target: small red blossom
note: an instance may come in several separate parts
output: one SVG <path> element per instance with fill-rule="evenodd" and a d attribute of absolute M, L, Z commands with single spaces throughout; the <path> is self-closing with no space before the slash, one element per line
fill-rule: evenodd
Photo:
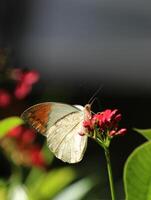
<path fill-rule="evenodd" d="M 108 130 L 113 129 L 117 129 L 117 125 L 118 123 L 121 119 L 121 114 L 118 114 L 118 110 L 116 109 L 112 111 L 113 110 L 108 109 L 104 111 L 93 116 L 93 122 L 95 119 L 95 124 L 97 124 L 101 130 L 107 129 Z"/>
<path fill-rule="evenodd" d="M 92 120 L 88 120 L 83 122 L 83 126 L 91 130 L 92 128 L 93 130 L 93 124 Z"/>
<path fill-rule="evenodd" d="M 26 127 L 22 134 L 21 139 L 24 144 L 28 144 L 33 142 L 34 141 L 36 137 L 35 133 L 32 129 L 28 129 Z"/>
<path fill-rule="evenodd" d="M 20 138 L 23 130 L 23 127 L 22 126 L 18 126 L 14 128 L 7 133 L 7 137 L 10 137 L 18 139 Z"/>
<path fill-rule="evenodd" d="M 8 90 L 0 89 L 0 107 L 4 107 L 2 108 L 9 106 L 11 102 L 11 95 L 6 91 Z"/>
<path fill-rule="evenodd" d="M 23 146 L 24 146 L 31 143 L 35 140 L 36 136 L 34 130 L 32 129 L 27 128 L 23 126 L 18 126 L 14 128 L 8 132 L 6 136 L 9 137 L 14 138 L 19 141 L 19 142 L 23 144 Z"/>
<path fill-rule="evenodd" d="M 24 84 L 31 85 L 36 83 L 39 79 L 39 73 L 37 71 L 31 70 L 33 71 L 24 72 L 23 76 L 22 77 L 22 81 Z"/>
<path fill-rule="evenodd" d="M 105 123 L 109 122 L 109 124 L 117 112 L 117 109 L 113 110 L 113 111 L 109 109 L 108 109 L 104 111 L 95 115 L 94 116 L 95 119 L 97 119 L 100 125 L 104 123 Z"/>
<path fill-rule="evenodd" d="M 24 82 L 20 83 L 19 81 L 19 85 L 18 83 L 14 92 L 15 97 L 18 99 L 24 99 L 30 92 L 32 88 L 32 86 L 30 85 L 24 84 Z"/>
<path fill-rule="evenodd" d="M 16 72 L 15 76 L 16 74 L 16 80 L 18 79 L 17 85 L 15 89 L 14 94 L 17 99 L 23 99 L 30 93 L 32 89 L 32 85 L 36 83 L 39 79 L 39 73 L 33 70 L 31 71 L 23 72 L 19 70 L 16 69 L 15 74 Z"/>
<path fill-rule="evenodd" d="M 43 155 L 40 147 L 38 146 L 34 146 L 34 147 L 30 149 L 29 156 L 30 156 L 32 165 L 39 167 L 44 167 L 46 163 L 45 163 Z"/>
<path fill-rule="evenodd" d="M 119 121 L 122 119 L 122 116 L 123 115 L 119 114 L 115 116 L 114 121 L 118 122 Z"/>
<path fill-rule="evenodd" d="M 33 84 L 35 84 L 39 79 L 39 74 L 37 71 L 33 70 L 24 70 L 17 68 L 10 68 L 12 69 L 7 69 L 3 71 L 4 76 L 2 78 L 2 83 L 4 79 L 4 85 L 6 80 L 7 81 L 8 80 L 10 84 L 15 85 L 15 89 L 14 87 L 10 88 L 10 94 L 4 89 L 0 89 L 0 107 L 6 107 L 10 104 L 11 100 L 11 96 L 13 97 L 14 95 L 18 100 L 22 100 L 23 99 L 31 92 Z M 12 95 L 10 95 L 11 93 Z"/>

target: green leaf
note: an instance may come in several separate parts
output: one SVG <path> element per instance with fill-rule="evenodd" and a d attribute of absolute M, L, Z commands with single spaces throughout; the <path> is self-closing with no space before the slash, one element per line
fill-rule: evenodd
<path fill-rule="evenodd" d="M 151 129 L 140 129 L 134 128 L 134 130 L 143 136 L 148 140 L 151 140 Z"/>
<path fill-rule="evenodd" d="M 27 184 L 27 185 L 29 192 L 29 193 L 33 199 L 40 200 L 45 200 L 50 199 L 66 186 L 74 180 L 76 176 L 74 171 L 73 169 L 69 167 L 64 167 L 66 168 L 56 169 L 55 169 L 49 172 L 45 172 L 39 176 L 36 177 L 34 182 L 32 184 Z M 29 181 L 27 182 L 29 183 Z"/>
<path fill-rule="evenodd" d="M 12 128 L 16 128 L 15 127 L 20 125 L 23 124 L 23 120 L 21 118 L 17 117 L 10 117 L 5 119 L 4 119 L 0 121 L 0 138 L 4 136 L 4 135 L 8 133 L 8 130 L 9 132 Z"/>
<path fill-rule="evenodd" d="M 149 141 L 140 146 L 134 150 L 127 160 L 124 169 L 124 183 L 126 196 L 126 200 L 136 200 L 134 199 L 141 200 L 151 200 L 151 142 Z"/>
<path fill-rule="evenodd" d="M 42 151 L 44 155 L 45 160 L 47 163 L 48 164 L 52 163 L 54 159 L 54 155 L 49 149 L 46 143 L 45 143 L 42 149 Z"/>
<path fill-rule="evenodd" d="M 38 178 L 38 179 L 42 179 L 46 174 L 46 172 L 42 169 L 34 167 L 30 170 L 30 172 L 27 178 L 26 177 L 25 185 L 29 188 L 31 188 L 35 183 L 36 181 L 37 183 L 37 176 Z"/>
<path fill-rule="evenodd" d="M 6 200 L 7 198 L 7 186 L 5 182 L 1 180 L 0 181 L 0 199 L 2 200 Z"/>

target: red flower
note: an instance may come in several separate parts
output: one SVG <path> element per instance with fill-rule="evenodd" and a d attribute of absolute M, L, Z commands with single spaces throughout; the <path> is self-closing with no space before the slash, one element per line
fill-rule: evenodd
<path fill-rule="evenodd" d="M 36 137 L 35 132 L 31 129 L 29 129 L 25 128 L 22 134 L 21 139 L 24 144 L 28 144 L 33 142 L 34 141 Z"/>
<path fill-rule="evenodd" d="M 93 116 L 93 120 L 95 120 L 95 123 L 99 125 L 100 129 L 104 129 L 107 128 L 105 129 L 117 128 L 117 125 L 118 123 L 121 119 L 121 114 L 117 114 L 118 110 L 116 109 L 112 111 L 113 110 L 108 109 L 100 113 L 96 114 Z"/>
<path fill-rule="evenodd" d="M 33 129 L 30 129 L 23 126 L 16 126 L 18 127 L 14 128 L 10 131 L 8 133 L 4 139 L 3 141 L 3 145 L 6 141 L 6 145 L 7 143 L 7 138 L 9 143 L 10 141 L 10 145 L 5 146 L 4 144 L 4 149 L 6 147 L 6 151 L 9 152 L 9 156 L 12 155 L 11 158 L 13 159 L 15 158 L 14 162 L 20 165 L 30 166 L 43 167 L 43 168 L 46 167 L 46 162 L 43 154 L 41 149 L 37 144 L 35 140 L 36 136 Z M 10 140 L 12 138 L 15 140 Z M 14 148 L 11 147 L 16 147 Z M 14 155 L 16 156 L 13 156 Z"/>
<path fill-rule="evenodd" d="M 16 139 L 20 141 L 18 142 L 23 144 L 23 146 L 24 146 L 28 144 L 30 144 L 35 140 L 36 136 L 34 130 L 21 126 L 18 126 L 14 128 L 8 132 L 7 137 L 11 137 Z"/>
<path fill-rule="evenodd" d="M 92 117 L 89 121 L 85 121 L 83 122 L 83 126 L 89 130 L 92 131 L 95 129 L 99 130 L 99 134 L 107 135 L 105 136 L 107 137 L 112 137 L 116 135 L 124 135 L 126 133 L 126 129 L 122 129 L 118 130 L 118 123 L 121 119 L 121 114 L 119 114 L 117 109 L 112 110 L 108 109 L 104 111 L 96 114 L 92 116 Z"/>
<path fill-rule="evenodd" d="M 23 130 L 23 127 L 22 126 L 18 126 L 14 128 L 7 133 L 8 138 L 9 137 L 16 138 L 16 139 L 20 138 Z"/>
<path fill-rule="evenodd" d="M 15 97 L 18 99 L 22 99 L 26 97 L 30 92 L 32 88 L 31 85 L 28 85 L 23 82 L 21 84 L 20 81 L 16 88 L 14 92 Z"/>
<path fill-rule="evenodd" d="M 23 76 L 22 77 L 22 81 L 24 84 L 31 85 L 35 83 L 39 80 L 39 73 L 37 71 L 31 70 L 33 71 L 24 72 Z"/>
<path fill-rule="evenodd" d="M 106 110 L 98 114 L 94 115 L 94 117 L 97 121 L 98 120 L 100 126 L 106 123 L 111 123 L 112 120 L 117 112 L 117 109 L 113 110 L 113 111 L 109 109 Z"/>
<path fill-rule="evenodd" d="M 88 120 L 83 122 L 83 126 L 89 129 L 90 130 L 92 130 L 94 126 L 94 124 L 92 120 L 92 119 Z"/>
<path fill-rule="evenodd" d="M 5 90 L 4 89 L 0 89 L 0 107 L 5 107 L 9 106 L 11 101 L 11 97 L 9 93 Z"/>
<path fill-rule="evenodd" d="M 34 146 L 30 149 L 29 156 L 30 156 L 32 165 L 40 167 L 44 167 L 45 165 L 45 163 L 43 155 L 41 151 L 41 148 L 38 146 Z"/>
<path fill-rule="evenodd" d="M 39 80 L 39 76 L 38 72 L 37 72 L 33 70 L 34 71 L 31 71 L 19 73 L 19 70 L 18 73 L 18 80 L 19 80 L 17 84 L 16 88 L 14 92 L 15 97 L 18 99 L 22 99 L 26 97 L 31 91 L 32 87 L 32 85 L 38 81 Z M 17 76 L 17 71 L 16 74 Z"/>

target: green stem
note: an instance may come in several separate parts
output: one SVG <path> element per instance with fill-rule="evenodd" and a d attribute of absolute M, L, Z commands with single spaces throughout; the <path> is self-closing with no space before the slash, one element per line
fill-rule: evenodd
<path fill-rule="evenodd" d="M 109 149 L 108 148 L 104 148 L 105 152 L 105 155 L 107 163 L 108 176 L 109 178 L 110 188 L 112 200 L 115 200 L 115 194 L 114 185 L 112 171 L 110 157 Z"/>
<path fill-rule="evenodd" d="M 12 169 L 12 174 L 10 178 L 10 184 L 12 181 L 12 184 L 17 183 L 17 184 L 22 182 L 23 177 L 22 176 L 22 171 L 21 167 L 16 165 L 17 164 L 12 163 L 12 167 L 11 165 Z"/>

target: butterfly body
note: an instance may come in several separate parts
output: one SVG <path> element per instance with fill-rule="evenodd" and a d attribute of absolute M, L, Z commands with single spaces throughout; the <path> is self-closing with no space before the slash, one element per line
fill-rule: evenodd
<path fill-rule="evenodd" d="M 65 162 L 71 163 L 75 163 L 80 161 L 83 157 L 87 144 L 87 129 L 83 127 L 83 121 L 91 118 L 91 112 L 89 103 L 85 107 L 79 106 L 74 106 L 66 104 L 54 102 L 48 102 L 44 103 L 41 103 L 33 106 L 24 111 L 21 117 L 40 133 L 46 136 L 49 149 L 55 154 L 55 156 Z"/>

